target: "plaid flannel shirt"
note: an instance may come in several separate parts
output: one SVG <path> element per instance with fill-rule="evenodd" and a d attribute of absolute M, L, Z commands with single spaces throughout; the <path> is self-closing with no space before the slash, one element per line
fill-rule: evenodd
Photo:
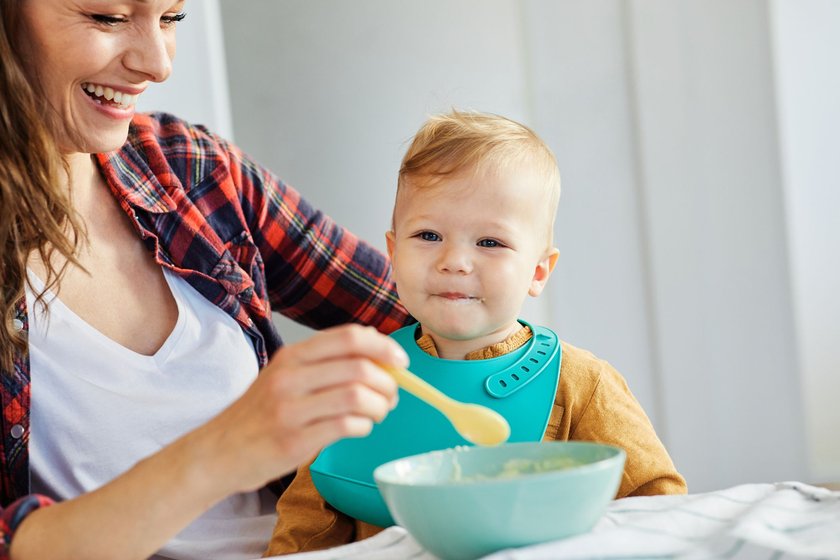
<path fill-rule="evenodd" d="M 168 114 L 136 114 L 126 142 L 119 151 L 96 155 L 103 176 L 148 249 L 153 252 L 158 262 L 176 272 L 208 299 L 236 320 L 254 342 L 260 366 L 283 344 L 270 319 L 273 310 L 316 329 L 351 322 L 371 325 L 388 334 L 411 319 L 398 301 L 385 256 L 334 223 L 329 217 L 311 207 L 296 191 L 243 154 L 240 150 L 199 126 L 190 125 Z M 28 440 L 29 436 L 30 378 L 28 355 L 16 355 L 14 371 L 0 371 L 0 398 L 3 404 L 0 425 L 0 560 L 6 558 L 14 530 L 29 512 L 51 502 L 48 498 L 29 494 Z M 25 334 L 29 330 L 24 300 L 20 301 L 14 321 L 14 327 Z"/>

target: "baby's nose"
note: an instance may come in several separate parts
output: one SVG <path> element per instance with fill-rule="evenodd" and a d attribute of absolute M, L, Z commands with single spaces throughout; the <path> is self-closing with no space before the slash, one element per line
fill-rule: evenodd
<path fill-rule="evenodd" d="M 456 247 L 448 247 L 442 253 L 438 265 L 439 272 L 460 273 L 468 273 L 472 271 L 472 262 L 467 251 L 461 249 Z"/>

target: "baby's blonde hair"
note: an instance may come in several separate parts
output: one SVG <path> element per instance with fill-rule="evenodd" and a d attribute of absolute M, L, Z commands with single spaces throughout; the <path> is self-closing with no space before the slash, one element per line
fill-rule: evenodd
<path fill-rule="evenodd" d="M 453 110 L 448 113 L 431 116 L 419 129 L 402 160 L 398 180 L 397 197 L 409 184 L 413 187 L 433 186 L 442 179 L 469 170 L 474 172 L 489 171 L 500 171 L 508 167 L 522 164 L 534 166 L 537 174 L 543 178 L 548 227 L 548 246 L 552 244 L 554 221 L 560 194 L 560 176 L 555 156 L 547 145 L 529 128 L 508 118 L 493 114 Z"/>

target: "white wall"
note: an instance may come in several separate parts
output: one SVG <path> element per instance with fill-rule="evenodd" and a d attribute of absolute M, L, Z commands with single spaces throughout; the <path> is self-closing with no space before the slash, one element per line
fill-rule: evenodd
<path fill-rule="evenodd" d="M 827 106 L 837 97 L 837 58 L 825 53 L 803 77 L 798 60 L 826 47 L 818 41 L 802 46 L 815 21 L 825 42 L 836 27 L 836 9 L 826 2 L 744 1 L 495 0 L 357 1 L 299 0 L 221 1 L 237 143 L 297 187 L 316 205 L 379 247 L 388 224 L 398 163 L 407 141 L 428 113 L 457 106 L 507 114 L 534 127 L 558 154 L 564 187 L 556 233 L 562 257 L 548 294 L 527 308 L 524 315 L 555 328 L 565 339 L 610 360 L 626 376 L 695 492 L 751 481 L 791 479 L 840 479 L 840 469 L 833 463 L 836 386 L 838 350 L 824 342 L 837 331 L 837 269 L 825 264 L 836 250 L 837 225 L 828 221 L 836 202 L 837 169 L 826 154 L 815 169 L 813 149 L 836 155 L 836 126 L 819 133 L 821 109 L 803 110 L 802 101 L 813 101 L 813 87 L 830 88 L 819 101 Z M 287 339 L 304 335 L 283 323 Z M 814 272 L 828 268 L 827 279 L 814 280 Z M 810 10 L 807 19 L 786 22 Z"/>
<path fill-rule="evenodd" d="M 838 479 L 840 471 L 840 439 L 837 434 L 840 423 L 840 408 L 836 404 L 840 393 L 840 353 L 837 349 L 840 338 L 840 257 L 840 229 L 838 223 L 840 208 L 840 74 L 837 67 L 840 56 L 840 3 L 829 0 L 774 0 L 771 5 L 776 84 L 786 208 L 790 262 L 804 407 L 813 476 L 818 480 Z"/>
<path fill-rule="evenodd" d="M 703 487 L 719 481 L 742 482 L 806 477 L 805 449 L 790 288 L 782 182 L 779 164 L 767 6 L 761 1 L 632 1 L 628 11 L 637 121 L 642 203 L 645 207 L 651 283 L 664 408 L 672 452 L 690 479 L 705 481 Z"/>

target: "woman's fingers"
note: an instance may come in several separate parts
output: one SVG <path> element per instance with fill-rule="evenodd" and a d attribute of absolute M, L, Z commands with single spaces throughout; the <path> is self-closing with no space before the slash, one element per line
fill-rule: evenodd
<path fill-rule="evenodd" d="M 298 448 L 303 458 L 298 464 L 310 459 L 323 448 L 337 440 L 346 437 L 363 437 L 370 433 L 374 425 L 370 418 L 353 416 L 343 416 L 324 419 L 318 422 L 311 424 L 299 432 L 298 437 L 301 444 Z"/>
<path fill-rule="evenodd" d="M 393 339 L 377 332 L 374 328 L 355 325 L 345 325 L 324 330 L 302 342 L 282 348 L 276 355 L 287 366 L 303 365 L 356 356 L 405 368 L 408 364 L 408 358 L 404 351 Z"/>
<path fill-rule="evenodd" d="M 304 365 L 291 366 L 283 362 L 278 362 L 275 368 L 267 367 L 262 374 L 276 375 L 276 388 L 282 398 L 300 398 L 340 385 L 355 384 L 367 386 L 384 395 L 393 396 L 396 392 L 396 383 L 388 373 L 368 358 L 358 357 L 346 357 Z"/>
<path fill-rule="evenodd" d="M 377 390 L 364 383 L 345 383 L 327 387 L 291 401 L 286 401 L 286 416 L 290 416 L 289 421 L 297 427 L 304 427 L 308 425 L 325 419 L 347 415 L 368 418 L 375 423 L 381 421 L 393 407 L 394 403 L 392 396 L 395 389 L 389 389 Z"/>
<path fill-rule="evenodd" d="M 372 329 L 358 326 L 342 326 L 318 333 L 306 341 L 285 347 L 277 352 L 246 393 L 215 419 L 206 431 L 215 439 L 215 448 L 224 450 L 227 460 L 222 461 L 229 472 L 240 471 L 234 479 L 248 489 L 290 471 L 328 444 L 345 437 L 367 436 L 375 423 L 381 421 L 396 403 L 397 385 L 388 373 L 378 366 L 377 362 L 398 366 L 407 366 L 407 357 L 396 342 Z"/>
<path fill-rule="evenodd" d="M 408 359 L 403 349 L 392 339 L 371 328 L 349 325 L 322 331 L 308 340 L 280 349 L 260 375 L 277 376 L 275 382 L 281 397 L 302 397 L 340 384 L 353 383 L 366 385 L 388 397 L 393 408 L 396 403 L 396 385 L 390 375 L 376 365 L 377 362 L 404 367 L 408 365 Z"/>

